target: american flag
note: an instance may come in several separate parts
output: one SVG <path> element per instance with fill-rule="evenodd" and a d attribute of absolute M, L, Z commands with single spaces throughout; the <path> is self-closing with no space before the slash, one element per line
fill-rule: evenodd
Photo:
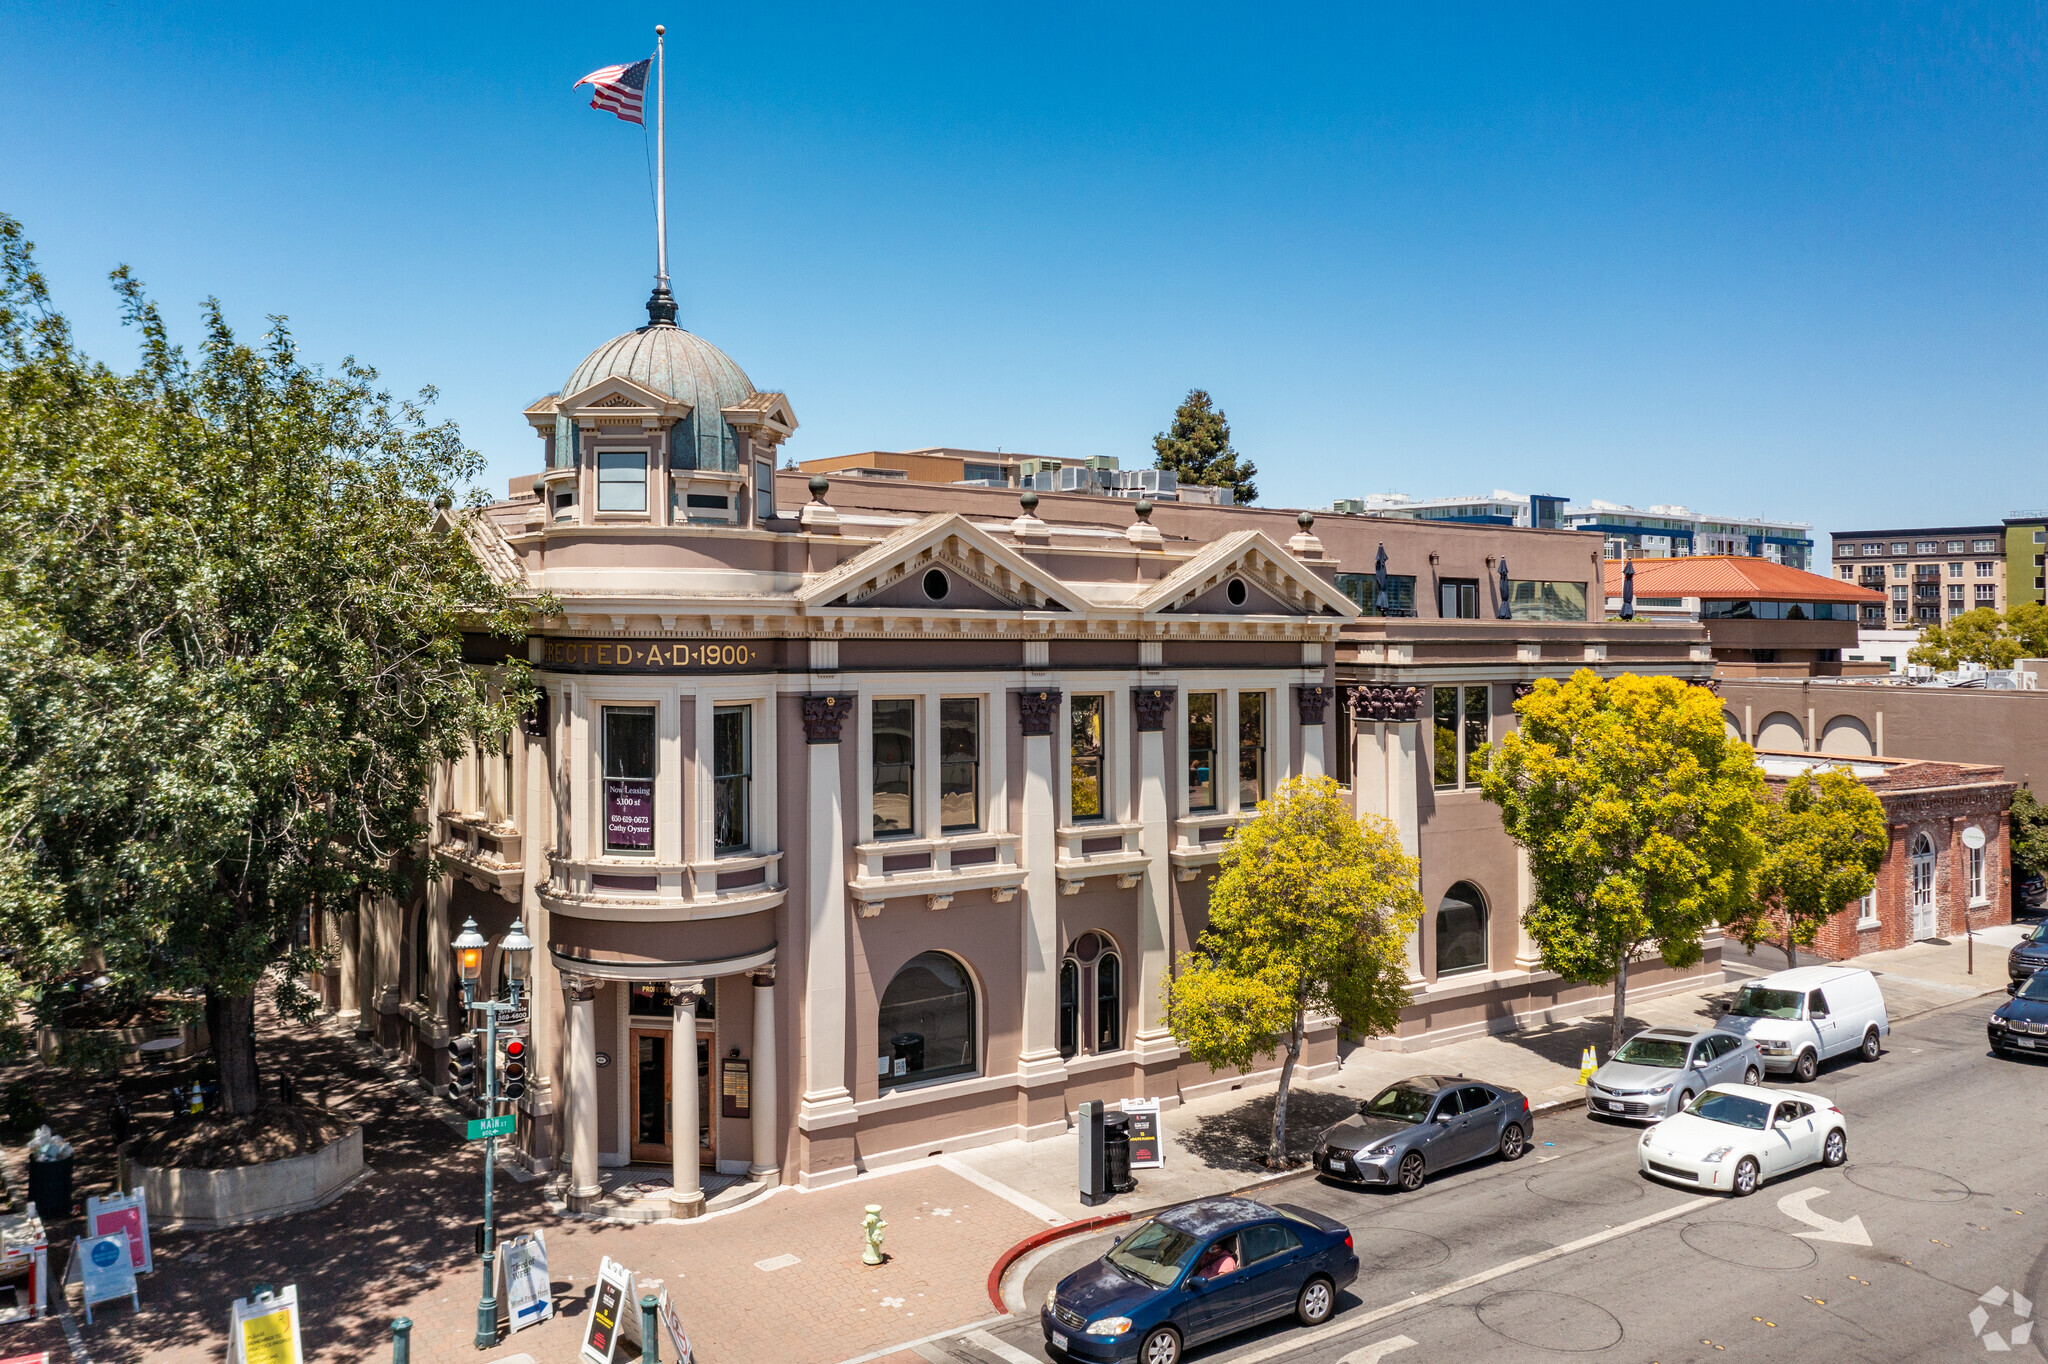
<path fill-rule="evenodd" d="M 590 107 L 615 114 L 619 119 L 644 126 L 643 115 L 644 92 L 652 59 L 648 58 L 631 64 L 607 66 L 591 73 L 577 82 L 575 88 L 585 84 L 593 85 L 594 93 Z"/>

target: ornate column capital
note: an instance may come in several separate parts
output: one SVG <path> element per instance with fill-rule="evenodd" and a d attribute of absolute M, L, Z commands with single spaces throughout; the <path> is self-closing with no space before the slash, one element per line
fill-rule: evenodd
<path fill-rule="evenodd" d="M 1136 718 L 1136 727 L 1139 732 L 1161 732 L 1164 728 L 1166 712 L 1171 708 L 1177 689 L 1173 687 L 1145 686 L 1132 689 L 1132 702 Z"/>
<path fill-rule="evenodd" d="M 1017 693 L 1021 733 L 1026 736 L 1047 736 L 1052 734 L 1063 694 L 1058 688 L 1024 689 Z"/>
<path fill-rule="evenodd" d="M 1294 687 L 1299 723 L 1304 726 L 1319 726 L 1325 724 L 1325 712 L 1331 698 L 1332 688 L 1322 684 L 1305 684 Z"/>
<path fill-rule="evenodd" d="M 543 740 L 548 736 L 551 720 L 550 695 L 543 689 L 537 695 L 532 706 L 521 716 L 522 730 L 526 737 Z"/>
<path fill-rule="evenodd" d="M 1512 699 L 1518 701 L 1534 693 L 1536 689 L 1536 683 L 1532 681 L 1517 681 L 1512 686 Z"/>
<path fill-rule="evenodd" d="M 1348 698 L 1354 718 L 1361 721 L 1402 723 L 1415 721 L 1423 704 L 1425 688 L 1413 686 L 1363 684 L 1347 688 Z"/>
<path fill-rule="evenodd" d="M 559 979 L 567 1003 L 580 1003 L 592 1001 L 603 985 L 603 981 L 597 977 L 565 972 L 560 972 Z"/>
<path fill-rule="evenodd" d="M 751 984 L 756 988 L 765 988 L 774 986 L 775 980 L 776 963 L 771 962 L 763 966 L 755 968 L 751 973 Z"/>
<path fill-rule="evenodd" d="M 677 980 L 668 982 L 668 992 L 672 1007 L 679 1007 L 687 1001 L 692 1010 L 698 1005 L 706 992 L 704 982 L 700 977 L 691 979 Z"/>
<path fill-rule="evenodd" d="M 808 744 L 835 744 L 840 742 L 842 726 L 852 717 L 855 709 L 855 697 L 844 694 L 804 695 L 801 699 L 801 716 Z"/>
<path fill-rule="evenodd" d="M 1688 685 L 1703 688 L 1716 696 L 1720 695 L 1720 680 L 1711 678 L 1686 678 Z"/>

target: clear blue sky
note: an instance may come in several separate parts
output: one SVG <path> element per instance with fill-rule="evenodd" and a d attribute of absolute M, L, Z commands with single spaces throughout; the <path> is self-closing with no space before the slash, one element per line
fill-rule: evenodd
<path fill-rule="evenodd" d="M 1375 490 L 1440 495 L 1502 487 L 1808 520 L 1819 528 L 1991 520 L 2014 507 L 2046 505 L 2048 16 L 2039 5 L 1508 6 L 1372 17 L 1363 7 L 887 6 L 488 6 L 125 6 L 0 1 L 0 207 L 24 220 L 88 348 L 122 363 L 131 357 L 102 278 L 127 261 L 188 329 L 211 292 L 249 332 L 286 313 L 310 356 L 367 359 L 404 390 L 430 382 L 501 481 L 538 465 L 538 444 L 517 414 L 601 341 L 644 320 L 653 238 L 643 138 L 569 88 L 587 70 L 648 52 L 655 21 L 670 25 L 670 239 L 682 319 L 794 402 L 797 457 L 944 443 L 1149 464 L 1150 440 L 1191 385 L 1212 390 L 1271 503 L 1311 506 Z"/>

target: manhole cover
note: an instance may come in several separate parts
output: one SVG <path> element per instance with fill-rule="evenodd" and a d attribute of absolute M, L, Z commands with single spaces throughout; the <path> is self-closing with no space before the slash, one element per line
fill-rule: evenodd
<path fill-rule="evenodd" d="M 1959 1180 L 1936 1170 L 1905 1165 L 1860 1163 L 1847 1168 L 1844 1172 L 1849 1182 L 1866 1190 L 1905 1201 L 1928 1203 L 1951 1203 L 1965 1201 L 1971 1194 L 1970 1188 Z"/>
<path fill-rule="evenodd" d="M 1635 1175 L 1624 1176 L 1595 1170 L 1542 1171 L 1527 1177 L 1524 1185 L 1529 1191 L 1548 1200 L 1568 1204 L 1608 1206 L 1630 1203 L 1644 1198 L 1643 1181 Z"/>
<path fill-rule="evenodd" d="M 1509 1290 L 1481 1300 L 1476 1310 L 1481 1324 L 1502 1337 L 1531 1347 L 1563 1352 L 1589 1352 L 1607 1349 L 1622 1340 L 1623 1328 L 1614 1316 L 1586 1299 L 1577 1296 L 1529 1290 Z"/>
<path fill-rule="evenodd" d="M 1426 1233 L 1397 1227 L 1375 1226 L 1359 1234 L 1357 1250 L 1361 1275 L 1383 1274 L 1428 1268 L 1444 1262 L 1451 1256 L 1447 1242 Z"/>
<path fill-rule="evenodd" d="M 1741 1266 L 1784 1271 L 1803 1269 L 1816 1261 L 1817 1253 L 1809 1243 L 1787 1233 L 1730 1222 L 1695 1222 L 1686 1224 L 1680 1231 L 1681 1240 L 1692 1249 L 1711 1258 Z"/>

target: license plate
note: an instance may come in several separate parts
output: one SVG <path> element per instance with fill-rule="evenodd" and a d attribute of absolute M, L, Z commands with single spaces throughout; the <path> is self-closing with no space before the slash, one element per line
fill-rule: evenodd
<path fill-rule="evenodd" d="M 1622 1103 L 1610 1101 L 1603 1101 L 1602 1106 L 1611 1111 L 1622 1111 L 1624 1107 Z"/>
<path fill-rule="evenodd" d="M 2019 1045 L 2023 1047 L 2036 1048 L 2043 1045 L 2041 1040 L 2029 1038 L 2016 1039 Z"/>
<path fill-rule="evenodd" d="M 1052 1343 L 1054 1348 L 1063 1351 L 1067 1350 L 1069 1346 L 1068 1337 L 1062 1334 L 1054 1333 L 1051 1338 Z"/>

